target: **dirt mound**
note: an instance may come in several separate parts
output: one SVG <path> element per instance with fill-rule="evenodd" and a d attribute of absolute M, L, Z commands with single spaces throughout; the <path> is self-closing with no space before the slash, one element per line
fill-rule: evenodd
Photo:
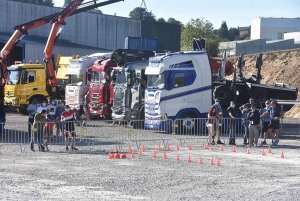
<path fill-rule="evenodd" d="M 261 83 L 264 84 L 271 84 L 275 82 L 289 84 L 289 87 L 294 87 L 300 89 L 300 49 L 290 50 L 278 51 L 263 53 L 263 63 L 261 71 L 262 78 Z M 245 64 L 243 71 L 244 75 L 256 75 L 257 70 L 255 67 L 256 58 L 259 54 L 254 54 L 252 55 L 248 55 L 244 56 Z M 300 105 L 295 106 L 289 111 L 284 115 L 287 117 L 291 117 L 300 118 L 299 109 L 300 109 Z M 227 60 L 236 64 L 238 57 L 231 57 Z M 300 100 L 300 92 L 298 95 L 298 100 Z"/>

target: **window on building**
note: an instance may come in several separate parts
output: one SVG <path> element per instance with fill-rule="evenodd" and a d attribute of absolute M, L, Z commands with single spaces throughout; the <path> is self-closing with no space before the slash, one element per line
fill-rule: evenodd
<path fill-rule="evenodd" d="M 278 39 L 282 39 L 282 33 L 278 33 Z"/>

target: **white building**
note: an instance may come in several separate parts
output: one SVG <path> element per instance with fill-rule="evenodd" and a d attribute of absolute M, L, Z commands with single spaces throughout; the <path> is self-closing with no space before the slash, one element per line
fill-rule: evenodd
<path fill-rule="evenodd" d="M 285 33 L 284 35 L 284 39 L 294 39 L 295 44 L 296 43 L 300 43 L 300 32 L 291 32 L 289 33 Z"/>
<path fill-rule="evenodd" d="M 257 17 L 251 21 L 251 39 L 261 39 L 266 38 L 267 41 L 272 40 L 286 39 L 284 37 L 285 32 L 286 33 L 293 32 L 300 32 L 300 17 L 296 18 L 273 18 Z"/>

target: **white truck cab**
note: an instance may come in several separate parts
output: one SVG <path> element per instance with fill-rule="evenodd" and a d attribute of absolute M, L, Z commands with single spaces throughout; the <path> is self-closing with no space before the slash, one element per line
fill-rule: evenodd
<path fill-rule="evenodd" d="M 162 55 L 149 58 L 149 65 L 146 69 L 145 73 L 147 76 L 147 88 L 145 94 L 145 127 L 162 130 L 166 130 L 165 119 L 194 118 L 206 117 L 208 111 L 212 103 L 212 74 L 207 53 L 204 51 L 189 51 Z"/>

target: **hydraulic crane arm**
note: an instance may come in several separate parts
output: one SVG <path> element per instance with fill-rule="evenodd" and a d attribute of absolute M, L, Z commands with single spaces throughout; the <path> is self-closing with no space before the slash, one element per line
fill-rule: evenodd
<path fill-rule="evenodd" d="M 58 20 L 59 16 L 66 16 L 64 15 L 70 16 L 93 9 L 99 7 L 115 3 L 118 2 L 123 1 L 125 0 L 110 0 L 103 2 L 97 3 L 98 0 L 93 0 L 85 3 L 81 3 L 85 0 L 75 0 L 66 8 L 60 12 L 47 16 L 28 22 L 14 27 L 15 31 L 1 51 L 0 54 L 0 97 L 3 98 L 4 96 L 4 84 L 7 78 L 8 73 L 7 70 L 7 58 L 14 46 L 16 46 L 18 42 L 20 42 L 22 39 L 27 33 L 27 31 L 44 25 L 51 22 L 53 23 L 56 20 Z M 75 5 L 77 9 L 77 10 L 72 9 L 72 13 L 65 9 L 70 9 L 71 5 Z"/>
<path fill-rule="evenodd" d="M 55 69 L 53 55 L 52 55 L 55 43 L 60 35 L 65 24 L 65 19 L 70 16 L 74 14 L 82 12 L 98 7 L 122 1 L 124 0 L 108 0 L 104 2 L 98 3 L 97 4 L 95 0 L 94 1 L 85 3 L 85 4 L 82 8 L 78 8 L 79 4 L 78 4 L 76 8 L 74 6 L 70 5 L 63 10 L 60 15 L 56 16 L 51 22 L 53 24 L 52 27 L 51 31 L 49 35 L 47 43 L 45 47 L 44 52 L 45 57 L 44 62 L 46 63 L 47 77 L 47 85 L 52 88 L 51 91 L 54 91 L 54 87 L 58 86 L 57 85 L 57 81 L 55 73 Z"/>

